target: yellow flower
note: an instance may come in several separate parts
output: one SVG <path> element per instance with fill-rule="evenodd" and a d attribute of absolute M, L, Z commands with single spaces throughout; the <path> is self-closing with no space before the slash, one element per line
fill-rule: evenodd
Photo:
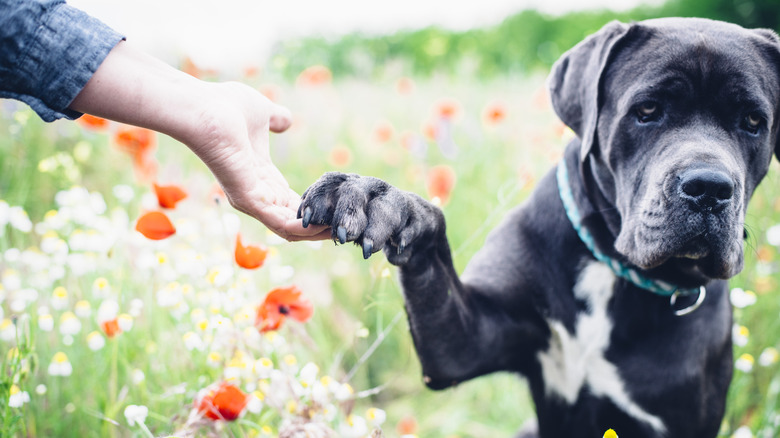
<path fill-rule="evenodd" d="M 53 331 L 54 323 L 53 316 L 50 314 L 42 314 L 38 316 L 38 323 L 40 330 L 47 332 Z"/>
<path fill-rule="evenodd" d="M 235 323 L 253 323 L 256 311 L 253 306 L 244 306 L 236 312 L 233 319 Z"/>
<path fill-rule="evenodd" d="M 735 368 L 743 372 L 748 373 L 752 371 L 755 360 L 751 354 L 745 353 L 738 358 L 735 363 Z"/>
<path fill-rule="evenodd" d="M 748 328 L 744 326 L 740 325 L 735 325 L 732 330 L 732 338 L 735 345 L 742 347 L 748 344 L 749 337 L 750 332 Z"/>
<path fill-rule="evenodd" d="M 111 289 L 109 283 L 107 279 L 103 277 L 98 277 L 100 278 L 95 279 L 92 286 L 92 292 L 95 297 L 99 298 L 103 298 L 107 297 Z"/>
<path fill-rule="evenodd" d="M 48 367 L 48 371 L 49 375 L 56 376 L 62 376 L 66 377 L 71 375 L 73 370 L 72 366 L 68 359 L 67 355 L 63 352 L 57 352 L 53 357 L 51 362 Z"/>
<path fill-rule="evenodd" d="M 14 408 L 20 408 L 26 403 L 30 401 L 30 397 L 27 391 L 22 391 L 17 385 L 13 384 L 10 389 L 8 400 L 8 406 Z"/>
<path fill-rule="evenodd" d="M 163 266 L 167 264 L 169 260 L 168 255 L 162 252 L 158 252 L 155 256 L 156 256 L 156 260 L 158 265 Z"/>
<path fill-rule="evenodd" d="M 16 328 L 11 319 L 5 317 L 0 324 L 0 339 L 7 341 L 12 341 L 16 339 Z"/>
<path fill-rule="evenodd" d="M 80 332 L 81 328 L 81 323 L 75 315 L 75 314 L 69 311 L 66 311 L 61 315 L 60 320 L 59 330 L 61 334 L 66 335 L 74 335 Z"/>
<path fill-rule="evenodd" d="M 376 408 L 369 408 L 366 413 L 366 419 L 371 427 L 379 427 L 385 422 L 386 418 L 386 414 L 384 410 Z"/>
<path fill-rule="evenodd" d="M 91 307 L 89 302 L 85 300 L 81 300 L 76 303 L 74 311 L 78 317 L 84 318 L 89 317 L 91 313 Z"/>
<path fill-rule="evenodd" d="M 87 337 L 87 342 L 88 346 L 92 351 L 96 351 L 102 349 L 105 345 L 105 339 L 98 331 L 92 331 Z"/>
<path fill-rule="evenodd" d="M 203 340 L 196 333 L 192 332 L 188 332 L 183 335 L 183 339 L 184 343 L 186 349 L 190 351 L 197 350 L 201 351 L 205 349 L 205 345 Z"/>
<path fill-rule="evenodd" d="M 254 362 L 254 371 L 256 375 L 260 378 L 268 378 L 270 375 L 270 373 L 273 369 L 273 364 L 272 360 L 266 357 L 263 357 Z"/>
<path fill-rule="evenodd" d="M 67 307 L 68 301 L 68 292 L 64 287 L 60 286 L 54 289 L 52 294 L 51 305 L 57 310 L 61 310 Z"/>
<path fill-rule="evenodd" d="M 221 365 L 222 357 L 218 352 L 213 351 L 208 354 L 207 359 L 207 364 L 215 368 L 220 366 Z"/>
<path fill-rule="evenodd" d="M 118 316 L 117 321 L 120 329 L 126 332 L 132 329 L 133 323 L 133 319 L 131 315 L 123 313 Z"/>

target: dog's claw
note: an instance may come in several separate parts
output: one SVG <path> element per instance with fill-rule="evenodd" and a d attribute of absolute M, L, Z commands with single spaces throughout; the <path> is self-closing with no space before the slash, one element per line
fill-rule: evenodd
<path fill-rule="evenodd" d="M 302 224 L 303 228 L 307 228 L 309 226 L 311 219 L 313 213 L 311 207 L 306 207 L 303 213 Z"/>
<path fill-rule="evenodd" d="M 372 254 L 373 247 L 373 243 L 371 240 L 365 239 L 364 239 L 362 247 L 363 251 L 363 255 L 364 259 L 368 259 Z"/>
<path fill-rule="evenodd" d="M 340 243 L 343 244 L 346 242 L 347 238 L 347 233 L 345 227 L 341 226 L 340 225 L 337 229 L 337 236 Z"/>
<path fill-rule="evenodd" d="M 397 250 L 397 254 L 400 255 L 404 252 L 406 246 L 405 242 L 402 242 L 398 245 Z"/>

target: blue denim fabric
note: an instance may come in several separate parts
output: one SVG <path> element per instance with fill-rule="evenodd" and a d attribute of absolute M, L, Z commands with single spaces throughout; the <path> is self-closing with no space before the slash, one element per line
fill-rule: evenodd
<path fill-rule="evenodd" d="M 17 99 L 26 103 L 46 122 L 61 118 L 76 119 L 82 114 L 67 108 L 86 84 L 111 50 L 123 37 L 103 23 L 81 11 L 66 5 L 64 0 L 0 0 L 0 97 Z"/>

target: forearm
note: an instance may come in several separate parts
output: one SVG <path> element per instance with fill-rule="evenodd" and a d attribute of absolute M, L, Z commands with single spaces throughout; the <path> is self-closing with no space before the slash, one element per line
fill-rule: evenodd
<path fill-rule="evenodd" d="M 83 89 L 71 103 L 70 109 L 124 123 L 151 129 L 171 136 L 187 144 L 191 142 L 192 131 L 198 126 L 198 118 L 203 117 L 208 91 L 207 84 L 166 64 L 159 60 L 135 49 L 123 41 L 112 50 Z"/>

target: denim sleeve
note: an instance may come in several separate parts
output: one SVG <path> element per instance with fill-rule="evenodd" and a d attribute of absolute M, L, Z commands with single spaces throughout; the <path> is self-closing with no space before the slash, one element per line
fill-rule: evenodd
<path fill-rule="evenodd" d="M 82 114 L 67 108 L 86 84 L 111 50 L 123 37 L 100 21 L 75 8 L 70 7 L 62 0 L 0 0 L 0 97 L 17 99 L 26 103 L 44 120 L 48 122 L 61 118 L 76 119 Z"/>

